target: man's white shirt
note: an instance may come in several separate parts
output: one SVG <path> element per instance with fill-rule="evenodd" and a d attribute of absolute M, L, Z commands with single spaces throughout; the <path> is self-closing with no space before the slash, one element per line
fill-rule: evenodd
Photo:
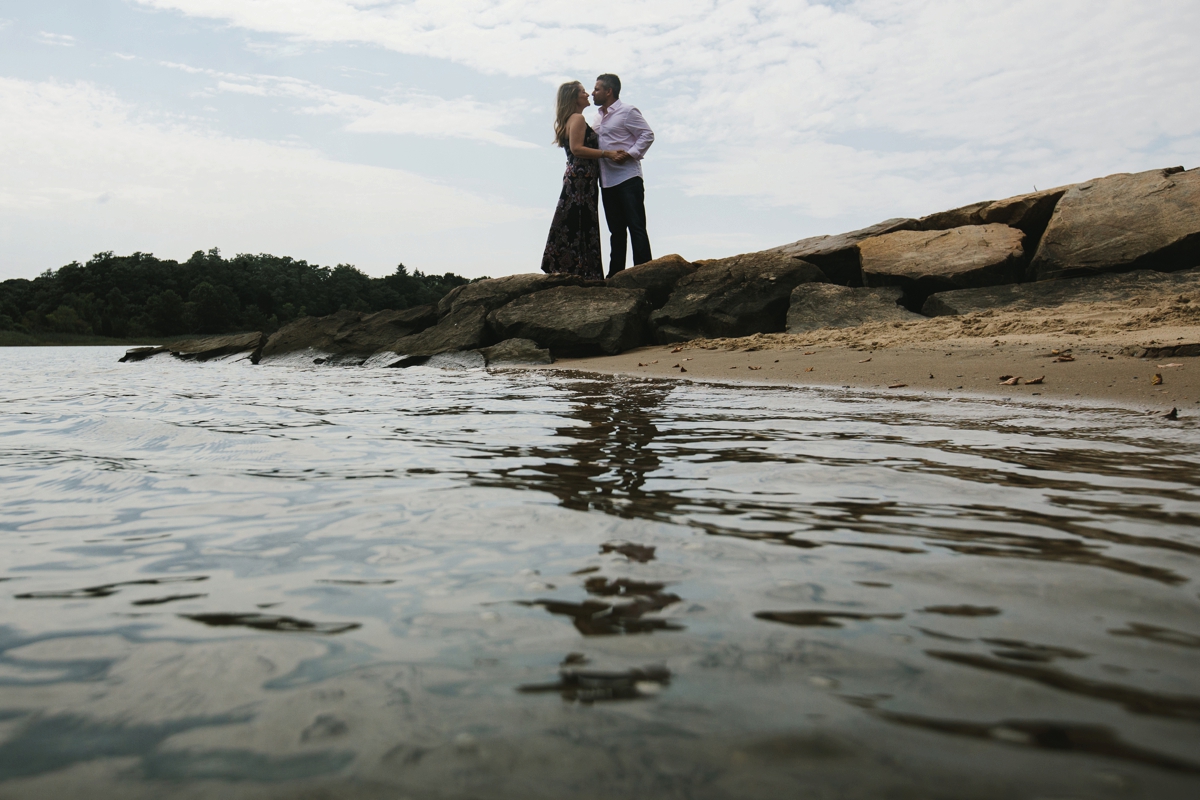
<path fill-rule="evenodd" d="M 637 108 L 623 103 L 618 99 L 606 108 L 600 108 L 596 118 L 594 128 L 599 138 L 600 150 L 625 150 L 633 158 L 621 165 L 608 159 L 600 159 L 601 183 L 602 188 L 610 188 L 632 178 L 642 176 L 641 161 L 654 140 L 654 134 Z"/>

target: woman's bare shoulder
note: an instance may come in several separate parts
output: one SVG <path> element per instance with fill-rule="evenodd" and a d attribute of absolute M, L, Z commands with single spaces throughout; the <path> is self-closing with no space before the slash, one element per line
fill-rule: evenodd
<path fill-rule="evenodd" d="M 567 126 L 577 126 L 582 123 L 586 122 L 582 113 L 576 112 L 569 117 L 567 121 Z"/>

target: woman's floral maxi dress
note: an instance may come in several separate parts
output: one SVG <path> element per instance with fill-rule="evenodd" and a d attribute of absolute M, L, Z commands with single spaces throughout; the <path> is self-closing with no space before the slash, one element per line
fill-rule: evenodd
<path fill-rule="evenodd" d="M 567 145 L 567 163 L 562 191 L 553 217 L 541 267 L 544 273 L 566 273 L 599 280 L 603 278 L 598 210 L 599 161 L 592 159 L 576 158 Z M 584 146 L 599 149 L 598 135 L 587 125 L 584 138 Z"/>

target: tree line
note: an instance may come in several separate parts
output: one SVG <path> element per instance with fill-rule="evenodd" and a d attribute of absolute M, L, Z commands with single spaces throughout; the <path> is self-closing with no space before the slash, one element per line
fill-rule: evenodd
<path fill-rule="evenodd" d="M 385 278 L 372 278 L 349 264 L 329 268 L 286 257 L 241 254 L 227 259 L 214 249 L 196 252 L 185 262 L 161 259 L 143 252 L 121 257 L 109 252 L 99 253 L 85 264 L 74 262 L 33 279 L 12 279 L 0 283 L 0 329 L 32 334 L 55 333 L 130 338 L 257 331 L 271 332 L 301 316 L 322 316 L 346 309 L 365 312 L 408 308 L 435 302 L 452 289 L 470 281 L 456 274 L 427 275 L 418 270 L 410 273 L 403 264 Z"/>

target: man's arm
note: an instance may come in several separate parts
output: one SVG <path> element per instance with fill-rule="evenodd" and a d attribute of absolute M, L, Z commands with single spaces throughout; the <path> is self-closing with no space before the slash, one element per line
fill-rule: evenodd
<path fill-rule="evenodd" d="M 631 106 L 624 121 L 626 129 L 636 138 L 634 144 L 626 149 L 630 157 L 639 161 L 643 159 L 646 152 L 654 141 L 654 134 L 638 109 Z"/>

